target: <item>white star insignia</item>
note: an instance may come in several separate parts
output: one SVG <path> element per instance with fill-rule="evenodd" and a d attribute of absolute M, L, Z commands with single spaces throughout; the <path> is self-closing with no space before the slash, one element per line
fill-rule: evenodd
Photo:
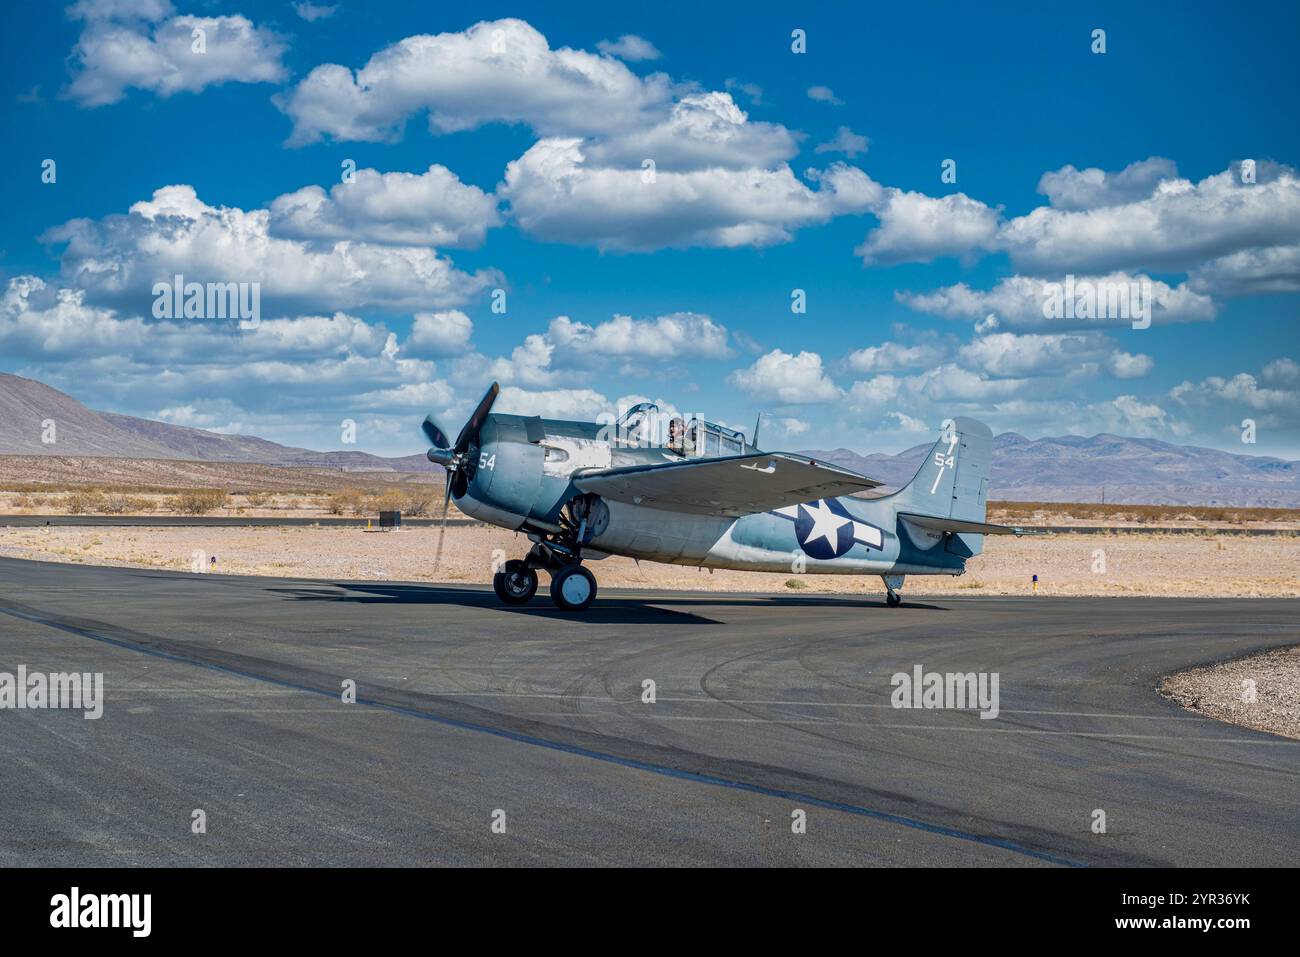
<path fill-rule="evenodd" d="M 851 520 L 837 514 L 830 509 L 824 501 L 819 501 L 813 505 L 804 504 L 800 506 L 804 509 L 813 520 L 814 524 L 805 540 L 805 544 L 811 543 L 813 539 L 821 537 L 825 539 L 832 551 L 836 551 L 838 547 L 838 530 Z"/>

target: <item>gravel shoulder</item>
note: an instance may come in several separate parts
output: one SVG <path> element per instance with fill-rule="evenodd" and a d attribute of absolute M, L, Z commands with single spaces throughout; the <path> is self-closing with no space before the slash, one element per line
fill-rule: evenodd
<path fill-rule="evenodd" d="M 1243 727 L 1300 739 L 1300 646 L 1267 651 L 1245 658 L 1189 670 L 1167 678 L 1161 685 L 1161 693 L 1190 711 Z"/>

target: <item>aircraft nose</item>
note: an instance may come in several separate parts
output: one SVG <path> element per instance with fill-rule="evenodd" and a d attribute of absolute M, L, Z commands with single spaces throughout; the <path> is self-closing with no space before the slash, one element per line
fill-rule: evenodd
<path fill-rule="evenodd" d="M 468 450 L 467 455 L 469 459 L 469 477 L 468 490 L 472 491 L 476 498 L 484 498 L 488 493 L 495 468 L 495 443 L 490 443 L 481 447 L 473 446 Z"/>

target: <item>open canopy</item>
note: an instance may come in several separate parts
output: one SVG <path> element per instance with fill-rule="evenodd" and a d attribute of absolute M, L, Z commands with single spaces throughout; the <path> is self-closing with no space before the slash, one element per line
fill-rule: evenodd
<path fill-rule="evenodd" d="M 616 423 L 616 441 L 621 444 L 654 447 L 676 448 L 686 457 L 694 458 L 738 455 L 756 450 L 746 442 L 744 433 L 703 419 L 697 416 L 665 412 L 656 403 L 647 401 L 636 404 L 626 410 Z M 672 420 L 681 420 L 686 442 L 675 442 L 669 432 Z"/>

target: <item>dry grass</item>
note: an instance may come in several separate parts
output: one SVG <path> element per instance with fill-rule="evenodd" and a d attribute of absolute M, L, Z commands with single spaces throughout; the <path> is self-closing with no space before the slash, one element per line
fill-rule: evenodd
<path fill-rule="evenodd" d="M 442 491 L 442 470 L 430 465 L 428 469 L 415 472 L 356 472 L 320 467 L 291 468 L 257 464 L 98 457 L 0 455 L 0 491 L 41 494 L 82 488 L 131 494 L 176 494 L 185 490 L 221 488 L 232 494 L 276 494 L 321 495 L 349 485 L 376 494 L 393 487 L 426 486 Z"/>
<path fill-rule="evenodd" d="M 314 468 L 283 468 L 243 463 L 219 463 L 129 459 L 22 456 L 0 456 L 0 514 L 208 515 L 215 512 L 261 518 L 284 516 L 312 518 L 328 515 L 369 516 L 382 509 L 396 509 L 411 517 L 428 516 L 442 499 L 442 470 L 413 473 L 373 473 Z"/>
<path fill-rule="evenodd" d="M 204 515 L 227 506 L 229 501 L 228 493 L 223 490 L 211 489 L 197 489 L 183 492 L 174 496 L 174 507 L 177 512 L 183 515 Z"/>
<path fill-rule="evenodd" d="M 377 515 L 380 510 L 398 510 L 408 517 L 428 517 L 437 513 L 443 492 L 439 486 L 413 484 L 374 488 L 345 487 L 321 493 L 301 492 L 231 492 L 218 488 L 196 489 L 146 490 L 128 493 L 109 487 L 87 487 L 67 489 L 50 489 L 41 493 L 0 489 L 0 517 L 7 514 L 88 515 L 169 515 L 198 516 L 216 513 L 249 517 L 270 517 L 316 518 L 326 516 L 366 517 Z"/>
<path fill-rule="evenodd" d="M 1047 524 L 1046 519 L 1078 520 L 1101 524 L 1181 525 L 1187 523 L 1206 523 L 1232 525 L 1300 523 L 1300 509 L 1227 507 L 1219 506 L 1081 504 L 991 501 L 988 506 L 989 520 L 993 522 Z"/>
<path fill-rule="evenodd" d="M 96 489 L 81 489 L 67 494 L 63 499 L 62 504 L 68 514 L 75 515 L 101 511 L 106 499 L 104 493 Z"/>

